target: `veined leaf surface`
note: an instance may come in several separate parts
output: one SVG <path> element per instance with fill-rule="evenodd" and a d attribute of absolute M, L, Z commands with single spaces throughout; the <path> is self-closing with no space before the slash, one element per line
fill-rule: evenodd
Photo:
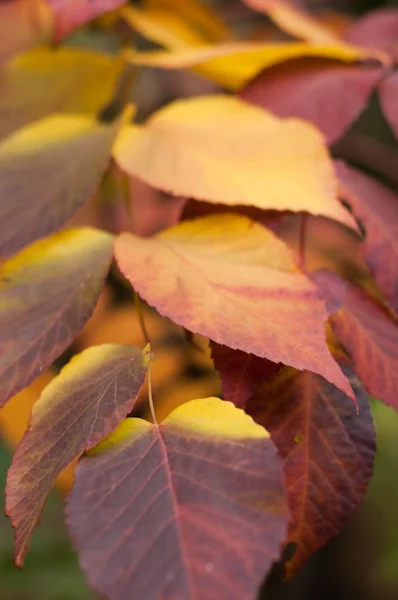
<path fill-rule="evenodd" d="M 318 372 L 350 394 L 349 384 L 330 354 L 325 341 L 325 324 L 327 313 L 315 287 L 308 278 L 299 272 L 287 247 L 270 231 L 245 217 L 231 214 L 212 216 L 185 222 L 150 239 L 122 233 L 115 245 L 115 255 L 121 270 L 139 294 L 162 314 L 192 332 L 208 337 L 216 342 L 278 362 Z"/>
<path fill-rule="evenodd" d="M 112 258 L 113 238 L 109 234 L 88 228 L 65 231 L 34 243 L 4 264 L 0 271 L 0 406 L 26 386 L 54 362 L 68 346 L 91 315 L 98 298 Z"/>
<path fill-rule="evenodd" d="M 81 564 L 92 586 L 112 600 L 132 600 L 138 598 L 149 600 L 197 600 L 202 599 L 233 600 L 252 600 L 265 574 L 278 556 L 285 537 L 287 516 L 285 511 L 280 461 L 266 431 L 233 405 L 215 398 L 187 402 L 175 410 L 158 427 L 140 419 L 126 419 L 112 435 L 85 457 L 77 468 L 75 485 L 68 502 L 67 517 L 70 530 L 80 557 Z"/>
<path fill-rule="evenodd" d="M 33 409 L 29 428 L 18 446 L 8 473 L 6 491 L 6 512 L 15 527 L 15 561 L 18 566 L 22 566 L 32 533 L 38 522 L 57 475 L 74 459 L 94 446 L 115 429 L 120 422 L 131 410 L 144 382 L 149 361 L 149 350 L 142 351 L 135 347 L 110 344 L 92 347 L 75 357 L 45 389 Z"/>
<path fill-rule="evenodd" d="M 281 120 L 269 113 L 235 98 L 216 95 L 175 102 L 152 116 L 146 125 L 126 127 L 121 133 L 115 145 L 114 154 L 121 168 L 131 175 L 137 176 L 152 186 L 177 195 L 230 205 L 248 205 L 266 209 L 304 211 L 333 218 L 355 228 L 354 220 L 337 199 L 337 183 L 323 138 L 313 126 L 297 119 Z"/>
<path fill-rule="evenodd" d="M 351 383 L 354 389 L 359 410 L 358 415 L 351 399 L 319 376 L 307 371 L 300 373 L 287 369 L 282 371 L 255 393 L 246 406 L 247 412 L 259 423 L 267 427 L 284 463 L 284 471 L 291 517 L 288 540 L 296 545 L 295 554 L 286 567 L 287 576 L 293 576 L 314 552 L 337 533 L 362 500 L 372 475 L 375 450 L 375 434 L 367 394 L 357 384 L 354 377 L 349 374 Z"/>
<path fill-rule="evenodd" d="M 378 92 L 382 110 L 385 117 L 392 129 L 398 141 L 398 72 L 396 71 L 381 82 Z M 397 43 L 397 61 L 398 59 L 398 41 Z M 397 33 L 397 40 L 398 38 L 398 31 Z M 398 24 L 398 17 L 397 22 Z"/>

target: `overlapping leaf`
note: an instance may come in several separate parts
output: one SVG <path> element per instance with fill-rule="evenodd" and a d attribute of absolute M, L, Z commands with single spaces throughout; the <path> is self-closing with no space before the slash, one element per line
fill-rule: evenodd
<path fill-rule="evenodd" d="M 377 397 L 398 410 L 398 325 L 390 319 L 383 309 L 367 296 L 359 288 L 349 285 L 342 308 L 330 318 L 333 329 L 336 335 L 351 355 L 353 359 L 356 372 L 371 395 Z"/>
<path fill-rule="evenodd" d="M 0 71 L 0 140 L 17 129 L 47 116 L 52 113 L 78 113 L 92 115 L 98 112 L 112 97 L 116 83 L 122 71 L 123 63 L 121 59 L 94 52 L 65 48 L 55 50 L 45 49 L 35 50 L 14 59 Z"/>
<path fill-rule="evenodd" d="M 116 9 L 127 2 L 127 0 L 47 0 L 48 4 L 52 7 L 55 15 L 56 35 L 59 40 L 71 32 L 76 28 L 105 13 Z"/>
<path fill-rule="evenodd" d="M 346 40 L 351 43 L 368 48 L 375 48 L 387 50 L 398 61 L 398 8 L 385 8 L 366 13 L 364 16 L 356 20 L 345 36 Z"/>
<path fill-rule="evenodd" d="M 6 512 L 15 527 L 15 563 L 22 566 L 32 533 L 38 522 L 57 475 L 75 458 L 94 446 L 115 429 L 120 422 L 131 410 L 144 382 L 149 361 L 149 350 L 142 351 L 133 346 L 104 345 L 93 347 L 76 356 L 46 388 L 33 408 L 30 425 L 17 449 L 8 473 L 6 491 Z"/>
<path fill-rule="evenodd" d="M 379 97 L 382 109 L 385 117 L 394 132 L 397 139 L 398 139 L 398 70 L 382 81 L 379 87 Z M 397 43 L 397 57 L 398 55 L 398 41 Z"/>
<path fill-rule="evenodd" d="M 67 347 L 90 316 L 100 293 L 103 281 L 108 272 L 112 256 L 113 240 L 109 234 L 86 228 L 66 231 L 37 242 L 23 250 L 0 269 L 0 406 L 32 381 L 52 363 Z"/>
<path fill-rule="evenodd" d="M 193 69 L 199 73 L 234 91 L 239 91 L 252 79 L 264 69 L 289 60 L 307 56 L 334 59 L 350 63 L 365 58 L 366 55 L 362 49 L 345 45 L 341 43 L 333 45 L 322 45 L 299 43 L 232 42 L 192 48 L 183 48 L 172 51 L 133 52 L 129 53 L 129 59 L 133 64 L 168 69 Z"/>
<path fill-rule="evenodd" d="M 397 269 L 398 251 L 398 197 L 393 191 L 374 179 L 339 161 L 336 165 L 337 172 L 341 186 L 342 197 L 351 205 L 356 216 L 362 221 L 366 231 L 365 241 L 363 247 L 365 258 L 380 288 L 394 309 L 398 312 L 398 273 Z"/>
<path fill-rule="evenodd" d="M 53 21 L 51 11 L 47 5 L 46 0 L 13 0 L 0 3 L 0 63 L 8 59 L 19 52 L 24 51 L 49 39 L 51 34 Z"/>
<path fill-rule="evenodd" d="M 239 350 L 235 350 L 226 346 L 212 342 L 211 345 L 211 353 L 214 363 L 215 368 L 219 372 L 224 399 L 231 402 L 239 408 L 243 408 L 246 403 L 260 385 L 267 379 L 275 374 L 279 370 L 280 365 L 266 359 L 261 358 L 252 354 L 248 354 Z"/>
<path fill-rule="evenodd" d="M 100 183 L 109 162 L 112 145 L 119 128 L 119 122 L 111 125 L 103 125 L 88 117 L 82 116 L 61 115 L 47 118 L 27 127 L 8 137 L 0 146 L 0 255 L 12 254 L 33 241 L 60 229 L 92 195 Z"/>
<path fill-rule="evenodd" d="M 348 518 L 361 502 L 372 474 L 375 445 L 375 434 L 366 393 L 357 385 L 354 378 L 350 378 L 359 408 L 359 415 L 348 397 L 320 377 L 307 371 L 300 373 L 286 369 L 258 391 L 247 404 L 246 409 L 254 419 L 268 429 L 284 463 L 284 471 L 291 516 L 288 540 L 296 545 L 294 557 L 286 566 L 287 576 L 294 575 L 311 555 L 337 533 Z"/>
<path fill-rule="evenodd" d="M 239 599 L 254 598 L 265 573 L 279 554 L 281 543 L 285 540 L 287 519 L 284 503 L 280 461 L 266 431 L 233 405 L 215 398 L 187 402 L 177 409 L 158 427 L 140 419 L 129 419 L 123 422 L 115 433 L 81 461 L 76 473 L 76 482 L 68 502 L 67 513 L 69 527 L 79 553 L 81 564 L 92 586 L 112 600 L 132 600 L 138 598 L 172 600 L 193 600 L 198 598 Z"/>
<path fill-rule="evenodd" d="M 270 231 L 242 216 L 234 215 L 215 215 L 209 217 L 185 222 L 150 239 L 140 238 L 131 234 L 122 234 L 115 243 L 115 253 L 120 269 L 141 296 L 161 313 L 192 332 L 208 337 L 218 343 L 278 362 L 319 373 L 350 394 L 349 384 L 328 351 L 325 340 L 326 310 L 313 284 L 296 269 L 293 259 L 285 245 Z"/>
<path fill-rule="evenodd" d="M 245 88 L 241 95 L 243 99 L 269 110 L 280 117 L 300 117 L 313 123 L 324 133 L 329 144 L 335 143 L 344 135 L 350 126 L 364 109 L 370 96 L 383 73 L 383 67 L 371 66 L 346 65 L 338 62 L 319 59 L 304 59 L 287 62 L 265 71 Z"/>
<path fill-rule="evenodd" d="M 237 99 L 216 95 L 175 102 L 152 116 L 145 126 L 133 126 L 122 131 L 115 145 L 114 155 L 122 169 L 155 187 L 174 194 L 229 205 L 248 205 L 266 209 L 305 211 L 330 217 L 349 225 L 355 221 L 336 199 L 337 194 L 335 177 L 322 137 L 311 125 L 297 120 L 283 121 L 264 111 Z"/>

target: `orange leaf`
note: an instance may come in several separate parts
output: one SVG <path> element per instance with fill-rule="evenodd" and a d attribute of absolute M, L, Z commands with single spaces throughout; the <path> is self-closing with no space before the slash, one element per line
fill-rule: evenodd
<path fill-rule="evenodd" d="M 216 215 L 192 221 L 187 221 L 150 239 L 140 238 L 131 234 L 122 234 L 115 242 L 115 255 L 121 270 L 139 294 L 162 314 L 191 331 L 210 338 L 219 343 L 280 362 L 319 373 L 350 395 L 350 386 L 328 351 L 325 340 L 326 310 L 312 283 L 296 269 L 293 259 L 285 245 L 270 231 L 242 216 L 234 215 Z"/>

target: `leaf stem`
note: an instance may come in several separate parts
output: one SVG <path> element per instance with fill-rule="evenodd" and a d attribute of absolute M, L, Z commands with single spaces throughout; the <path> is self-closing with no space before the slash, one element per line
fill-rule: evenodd
<path fill-rule="evenodd" d="M 137 313 L 139 320 L 142 333 L 146 344 L 150 344 L 150 341 L 148 332 L 146 326 L 142 309 L 142 306 L 140 298 L 136 291 L 134 291 L 134 302 Z"/>
<path fill-rule="evenodd" d="M 153 422 L 156 427 L 158 427 L 158 424 L 153 400 L 152 389 L 151 375 L 152 359 L 153 361 L 152 356 L 151 358 L 148 369 L 148 398 L 150 410 Z"/>

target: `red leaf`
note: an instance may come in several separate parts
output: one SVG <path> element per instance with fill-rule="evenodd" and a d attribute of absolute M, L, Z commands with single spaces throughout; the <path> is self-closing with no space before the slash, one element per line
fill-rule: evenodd
<path fill-rule="evenodd" d="M 246 410 L 258 422 L 268 429 L 283 461 L 290 509 L 292 515 L 289 532 L 289 541 L 296 544 L 296 554 L 286 566 L 287 576 L 295 574 L 312 554 L 339 531 L 348 518 L 361 502 L 372 474 L 375 449 L 375 434 L 366 393 L 351 379 L 360 411 L 358 415 L 350 399 L 322 378 L 308 371 L 300 372 L 285 369 L 258 391 L 247 404 Z"/>
<path fill-rule="evenodd" d="M 378 305 L 357 288 L 349 285 L 343 307 L 334 315 L 330 319 L 334 332 L 351 355 L 353 359 L 356 372 L 371 395 L 377 397 L 398 410 L 398 327 Z"/>
<path fill-rule="evenodd" d="M 341 185 L 341 192 L 344 199 L 352 206 L 354 213 L 362 221 L 366 231 L 366 237 L 363 246 L 364 256 L 377 283 L 394 309 L 398 312 L 398 270 L 396 266 L 398 259 L 398 197 L 393 191 L 372 178 L 350 167 L 339 161 L 336 165 L 337 172 Z"/>
<path fill-rule="evenodd" d="M 101 345 L 90 348 L 75 357 L 45 389 L 37 403 L 33 407 L 30 425 L 18 446 L 8 473 L 6 491 L 6 512 L 15 528 L 15 561 L 18 566 L 22 566 L 32 532 L 38 523 L 46 501 L 58 474 L 84 451 L 91 448 L 112 431 L 131 410 L 144 381 L 149 361 L 148 351 L 141 351 L 133 346 Z"/>
<path fill-rule="evenodd" d="M 255 391 L 262 383 L 279 370 L 280 365 L 269 360 L 245 353 L 239 350 L 235 350 L 223 345 L 211 341 L 211 352 L 215 367 L 220 375 L 222 390 L 225 400 L 230 401 L 239 408 L 242 408 Z"/>
<path fill-rule="evenodd" d="M 67 520 L 84 570 L 91 585 L 112 600 L 205 600 L 253 600 L 264 575 L 280 552 L 280 547 L 285 538 L 287 517 L 284 503 L 281 465 L 267 433 L 233 405 L 215 398 L 187 402 L 178 408 L 158 427 L 140 419 L 127 419 L 112 436 L 81 461 L 76 472 L 76 481 L 67 505 Z"/>
<path fill-rule="evenodd" d="M 351 65 L 347 65 L 337 62 L 319 59 L 302 59 L 278 65 L 265 71 L 245 88 L 240 96 L 245 100 L 270 111 L 280 117 L 300 117 L 313 123 L 323 132 L 329 144 L 337 142 L 346 132 L 350 126 L 364 109 L 372 92 L 383 73 L 383 68 Z"/>
<path fill-rule="evenodd" d="M 58 41 L 80 26 L 97 17 L 107 12 L 115 10 L 119 7 L 127 2 L 127 0 L 46 0 L 54 10 L 56 22 L 56 36 Z"/>
<path fill-rule="evenodd" d="M 398 60 L 398 8 L 384 8 L 378 10 L 372 11 L 356 21 L 345 37 L 348 42 L 368 48 L 375 48 L 387 50 Z"/>
<path fill-rule="evenodd" d="M 109 234 L 86 228 L 66 231 L 32 244 L 6 263 L 0 270 L 0 332 L 0 407 L 52 364 L 69 345 L 91 315 L 98 298 L 112 258 L 113 240 Z"/>
<path fill-rule="evenodd" d="M 398 139 L 398 70 L 382 81 L 379 87 L 379 98 L 382 110 L 385 117 L 392 129 L 397 139 Z"/>

